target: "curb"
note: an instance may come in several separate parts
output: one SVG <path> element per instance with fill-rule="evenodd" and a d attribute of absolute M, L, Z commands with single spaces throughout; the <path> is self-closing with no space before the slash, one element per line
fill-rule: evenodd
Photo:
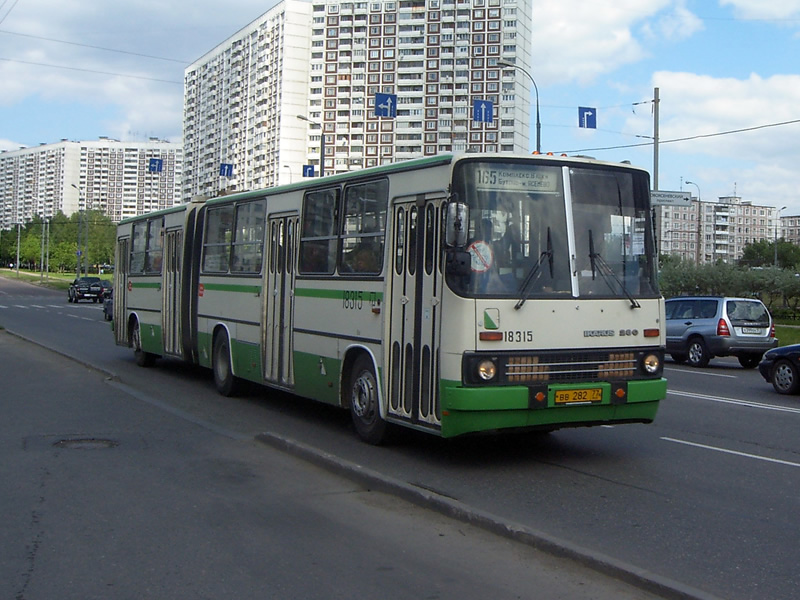
<path fill-rule="evenodd" d="M 670 579 L 633 565 L 505 519 L 491 513 L 474 508 L 454 499 L 385 475 L 316 448 L 271 432 L 256 435 L 256 441 L 294 456 L 365 486 L 369 489 L 391 494 L 424 508 L 431 509 L 451 518 L 474 525 L 495 534 L 524 544 L 554 556 L 569 559 L 603 574 L 668 600 L 723 600 L 717 596 Z"/>

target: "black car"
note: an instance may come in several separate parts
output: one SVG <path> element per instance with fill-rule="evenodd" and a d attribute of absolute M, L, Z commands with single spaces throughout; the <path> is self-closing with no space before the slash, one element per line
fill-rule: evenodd
<path fill-rule="evenodd" d="M 75 303 L 83 299 L 90 299 L 96 303 L 100 301 L 103 295 L 103 286 L 99 277 L 78 277 L 70 284 L 68 292 L 68 302 Z"/>
<path fill-rule="evenodd" d="M 775 348 L 766 352 L 758 366 L 759 371 L 766 381 L 772 383 L 775 391 L 781 394 L 797 394 L 800 390 L 800 344 L 795 344 Z"/>

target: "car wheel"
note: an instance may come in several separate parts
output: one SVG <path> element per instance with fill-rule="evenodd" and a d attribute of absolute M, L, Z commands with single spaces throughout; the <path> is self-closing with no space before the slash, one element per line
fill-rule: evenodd
<path fill-rule="evenodd" d="M 747 369 L 751 369 L 756 367 L 759 363 L 761 359 L 761 355 L 757 354 L 749 354 L 745 355 L 741 355 L 737 357 L 740 364 L 743 368 Z"/>
<path fill-rule="evenodd" d="M 687 356 L 683 354 L 674 354 L 674 353 L 670 355 L 673 361 L 678 364 L 682 364 L 686 362 L 687 358 Z"/>
<path fill-rule="evenodd" d="M 142 349 L 141 338 L 141 332 L 138 320 L 135 320 L 131 332 L 131 345 L 134 350 L 134 354 L 137 365 L 143 367 L 152 367 L 155 363 L 155 356 L 151 353 L 146 352 Z"/>
<path fill-rule="evenodd" d="M 796 367 L 789 360 L 778 360 L 773 368 L 771 375 L 771 380 L 775 391 L 781 394 L 796 394 L 800 388 L 800 376 Z"/>
<path fill-rule="evenodd" d="M 351 415 L 357 434 L 363 441 L 375 445 L 379 445 L 385 441 L 387 424 L 380 415 L 379 397 L 377 381 L 370 357 L 363 355 L 356 360 L 350 375 L 347 390 Z"/>
<path fill-rule="evenodd" d="M 689 342 L 687 361 L 689 365 L 693 367 L 704 367 L 708 364 L 710 357 L 708 349 L 703 339 L 699 337 L 691 338 Z"/>
<path fill-rule="evenodd" d="M 233 374 L 232 369 L 230 348 L 227 335 L 224 333 L 220 333 L 215 337 L 213 348 L 213 358 L 212 367 L 214 378 L 215 386 L 218 392 L 224 396 L 229 397 L 235 395 L 238 390 L 238 379 Z"/>

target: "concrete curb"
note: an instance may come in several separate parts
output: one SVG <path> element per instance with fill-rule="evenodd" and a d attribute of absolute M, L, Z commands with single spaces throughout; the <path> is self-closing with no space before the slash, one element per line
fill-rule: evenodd
<path fill-rule="evenodd" d="M 256 435 L 256 441 L 288 453 L 372 489 L 394 495 L 419 506 L 436 511 L 444 515 L 482 528 L 493 533 L 530 546 L 552 555 L 573 560 L 598 572 L 669 600 L 723 600 L 717 596 L 656 574 L 601 553 L 596 552 L 517 523 L 503 519 L 498 516 L 469 506 L 454 499 L 385 475 L 316 448 L 269 432 Z"/>

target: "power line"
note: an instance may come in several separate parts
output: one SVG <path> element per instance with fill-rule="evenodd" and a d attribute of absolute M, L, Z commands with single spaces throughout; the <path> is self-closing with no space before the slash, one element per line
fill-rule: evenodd
<path fill-rule="evenodd" d="M 110 72 L 58 65 L 11 59 L 0 57 L 0 61 L 4 61 L 30 65 L 83 72 L 99 74 L 136 79 L 174 84 L 183 85 L 183 81 L 168 80 L 142 76 L 119 73 Z"/>
<path fill-rule="evenodd" d="M 109 52 L 129 55 L 165 61 L 174 62 L 186 65 L 192 61 L 184 61 L 176 59 L 145 54 L 110 48 L 79 43 L 40 36 L 33 35 L 4 30 L 0 30 L 1 34 L 11 35 L 52 42 L 70 45 Z"/>
<path fill-rule="evenodd" d="M 674 143 L 721 136 L 787 125 L 800 123 L 800 119 L 793 120 L 756 126 L 721 132 L 691 136 L 666 140 L 660 140 L 658 144 Z M 652 141 L 643 143 L 623 145 L 607 147 L 589 148 L 559 151 L 558 153 L 565 153 L 569 154 L 573 153 L 595 151 L 622 149 L 646 146 L 652 145 Z"/>

